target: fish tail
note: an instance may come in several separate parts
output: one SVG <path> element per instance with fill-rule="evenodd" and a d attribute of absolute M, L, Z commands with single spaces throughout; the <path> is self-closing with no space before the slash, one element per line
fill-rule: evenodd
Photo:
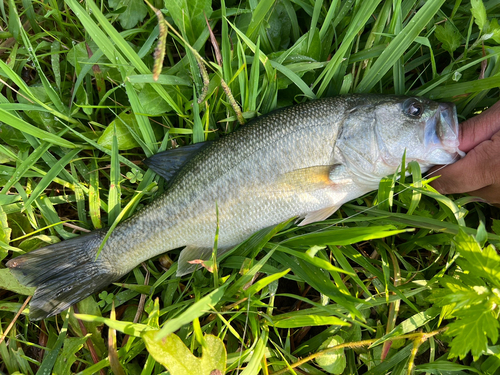
<path fill-rule="evenodd" d="M 105 231 L 99 230 L 94 232 L 38 249 L 10 260 L 6 264 L 19 282 L 27 286 L 37 287 L 30 305 L 30 320 L 36 320 L 43 319 L 57 314 L 93 293 L 102 289 L 120 276 L 115 273 L 100 254 L 96 261 L 97 251 L 105 235 Z"/>

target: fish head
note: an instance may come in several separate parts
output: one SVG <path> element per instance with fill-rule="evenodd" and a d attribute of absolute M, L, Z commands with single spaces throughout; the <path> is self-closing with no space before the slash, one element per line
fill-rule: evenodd
<path fill-rule="evenodd" d="M 396 166 L 400 164 L 403 153 L 406 152 L 406 162 L 417 161 L 424 171 L 435 165 L 450 164 L 460 159 L 464 154 L 459 148 L 459 128 L 455 105 L 451 103 L 441 103 L 418 97 L 394 97 L 387 100 L 382 101 L 375 105 L 374 130 L 379 154 L 387 166 Z"/>

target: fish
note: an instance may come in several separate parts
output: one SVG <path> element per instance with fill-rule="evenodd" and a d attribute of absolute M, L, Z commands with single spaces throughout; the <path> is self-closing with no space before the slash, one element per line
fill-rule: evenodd
<path fill-rule="evenodd" d="M 104 229 L 44 247 L 11 259 L 6 264 L 21 284 L 36 287 L 30 306 L 30 320 L 43 319 L 54 315 L 121 278 L 142 262 L 173 249 L 182 248 L 178 262 L 177 275 L 182 276 L 195 270 L 197 261 L 210 259 L 218 226 L 218 254 L 224 253 L 262 229 L 296 217 L 302 226 L 327 219 L 345 203 L 378 188 L 380 180 L 398 170 L 405 152 L 406 162 L 417 161 L 424 172 L 433 166 L 452 163 L 464 155 L 459 149 L 459 128 L 455 106 L 449 103 L 439 103 L 424 98 L 386 95 L 348 95 L 321 99 L 281 109 L 256 118 L 240 129 L 216 141 L 199 143 L 161 152 L 146 160 L 145 164 L 166 179 L 168 185 L 164 193 L 133 216 L 116 226 L 97 257 L 98 251 L 107 233 Z"/>

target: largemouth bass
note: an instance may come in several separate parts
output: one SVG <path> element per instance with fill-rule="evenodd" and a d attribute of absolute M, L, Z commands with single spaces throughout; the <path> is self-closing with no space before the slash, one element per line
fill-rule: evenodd
<path fill-rule="evenodd" d="M 454 105 L 434 102 L 423 98 L 373 95 L 353 95 L 323 99 L 282 109 L 256 119 L 238 131 L 216 141 L 179 148 L 155 155 L 146 162 L 150 167 L 169 181 L 169 186 L 165 193 L 134 216 L 118 225 L 109 237 L 97 259 L 96 255 L 107 231 L 101 230 L 39 249 L 10 260 L 7 265 L 22 284 L 38 287 L 30 304 L 30 318 L 34 320 L 45 318 L 58 313 L 123 276 L 143 261 L 172 249 L 183 247 L 178 264 L 178 276 L 194 270 L 191 260 L 210 259 L 216 230 L 218 212 L 219 230 L 218 249 L 225 252 L 259 230 L 295 217 L 300 218 L 303 225 L 326 219 L 344 203 L 377 188 L 382 177 L 396 172 L 406 149 L 406 162 L 417 161 L 424 171 L 437 164 L 447 164 L 456 161 L 462 155 L 458 148 L 458 123 Z"/>

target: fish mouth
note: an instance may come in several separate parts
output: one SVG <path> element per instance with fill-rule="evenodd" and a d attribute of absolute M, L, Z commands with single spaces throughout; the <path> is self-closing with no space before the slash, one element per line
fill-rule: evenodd
<path fill-rule="evenodd" d="M 461 158 L 466 154 L 459 149 L 459 126 L 455 104 L 451 103 L 440 103 L 434 116 L 429 119 L 426 123 L 424 133 L 424 146 L 430 153 L 436 149 L 441 149 L 451 154 L 455 155 L 458 154 Z"/>

